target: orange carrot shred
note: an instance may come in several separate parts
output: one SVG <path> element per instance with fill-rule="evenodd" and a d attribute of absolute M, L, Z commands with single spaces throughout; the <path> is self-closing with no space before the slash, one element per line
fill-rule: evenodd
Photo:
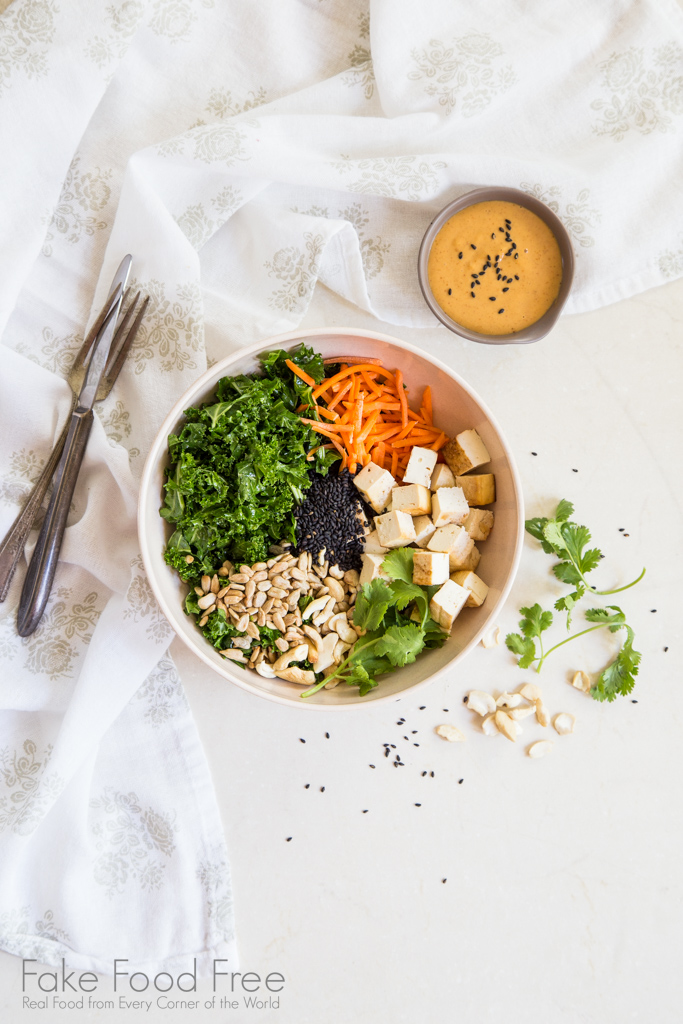
<path fill-rule="evenodd" d="M 314 379 L 304 371 L 296 365 L 293 361 L 286 359 L 285 362 L 289 369 L 309 386 L 314 387 L 316 383 Z"/>

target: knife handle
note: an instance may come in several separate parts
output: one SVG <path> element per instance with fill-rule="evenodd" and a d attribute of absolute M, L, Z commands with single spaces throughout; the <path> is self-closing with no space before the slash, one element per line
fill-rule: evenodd
<path fill-rule="evenodd" d="M 27 501 L 0 545 L 0 603 L 6 599 L 16 567 L 23 552 L 25 543 L 42 503 L 45 494 L 54 474 L 65 445 L 72 413 L 76 403 L 75 396 L 72 401 L 71 408 L 63 428 Z"/>
<path fill-rule="evenodd" d="M 30 635 L 36 628 L 42 616 L 50 594 L 56 570 L 70 505 L 93 420 L 93 410 L 78 407 L 73 412 L 62 456 L 56 472 L 53 492 L 29 566 L 21 595 L 17 617 L 18 634 L 23 637 Z"/>

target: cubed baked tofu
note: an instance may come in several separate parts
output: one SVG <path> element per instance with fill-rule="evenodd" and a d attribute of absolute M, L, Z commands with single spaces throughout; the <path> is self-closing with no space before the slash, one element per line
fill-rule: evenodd
<path fill-rule="evenodd" d="M 468 503 L 462 488 L 458 487 L 439 488 L 432 496 L 432 519 L 436 528 L 453 523 L 460 525 L 465 521 L 469 512 Z"/>
<path fill-rule="evenodd" d="M 470 545 L 465 552 L 453 552 L 449 554 L 450 566 L 451 572 L 462 570 L 474 571 L 477 567 L 479 563 L 481 555 L 478 549 L 470 537 Z"/>
<path fill-rule="evenodd" d="M 416 550 L 413 557 L 413 583 L 425 586 L 442 585 L 449 577 L 449 557 L 447 553 Z"/>
<path fill-rule="evenodd" d="M 438 463 L 435 467 L 432 473 L 430 485 L 431 490 L 435 491 L 443 487 L 456 487 L 455 477 L 446 463 Z"/>
<path fill-rule="evenodd" d="M 359 580 L 360 584 L 368 583 L 377 578 L 389 580 L 389 576 L 381 567 L 385 554 L 365 553 L 361 556 L 362 562 L 362 567 Z"/>
<path fill-rule="evenodd" d="M 379 543 L 385 548 L 395 548 L 407 545 L 415 541 L 415 531 L 412 517 L 407 513 L 400 511 L 392 511 L 379 516 L 376 521 Z"/>
<path fill-rule="evenodd" d="M 383 555 L 387 553 L 388 549 L 380 544 L 377 529 L 373 530 L 366 536 L 364 546 L 365 553 L 379 554 Z"/>
<path fill-rule="evenodd" d="M 467 476 L 456 476 L 456 484 L 462 489 L 469 505 L 486 505 L 495 502 L 495 476 L 492 474 L 472 474 Z"/>
<path fill-rule="evenodd" d="M 417 446 L 414 446 L 411 450 L 409 459 L 403 479 L 403 484 L 418 484 L 429 489 L 431 477 L 438 456 L 435 451 Z"/>
<path fill-rule="evenodd" d="M 410 484 L 405 486 L 393 487 L 391 494 L 391 511 L 402 511 L 414 516 L 428 514 L 431 510 L 431 494 L 427 487 L 417 484 Z"/>
<path fill-rule="evenodd" d="M 449 467 L 456 476 L 467 472 L 490 461 L 490 456 L 481 438 L 475 429 L 470 429 L 460 433 L 446 444 L 442 450 L 443 456 Z"/>
<path fill-rule="evenodd" d="M 483 541 L 487 539 L 493 527 L 494 521 L 494 513 L 490 511 L 476 508 L 470 510 L 468 516 L 463 525 L 474 541 Z"/>
<path fill-rule="evenodd" d="M 470 595 L 466 602 L 466 607 L 480 607 L 484 602 L 488 592 L 488 587 L 474 572 L 463 570 L 451 574 L 449 578 L 459 585 L 470 591 Z"/>
<path fill-rule="evenodd" d="M 450 631 L 457 616 L 467 602 L 470 592 L 450 579 L 448 579 L 430 601 L 429 609 L 431 617 L 444 629 Z"/>
<path fill-rule="evenodd" d="M 445 552 L 463 558 L 467 556 L 474 545 L 472 540 L 462 526 L 455 524 L 451 524 L 435 530 L 427 545 L 428 550 Z"/>
<path fill-rule="evenodd" d="M 426 548 L 431 537 L 435 533 L 435 528 L 431 518 L 426 515 L 414 517 L 413 521 L 414 527 L 416 533 L 415 542 L 420 548 Z"/>
<path fill-rule="evenodd" d="M 353 482 L 363 497 L 377 513 L 381 513 L 387 506 L 392 490 L 396 485 L 395 479 L 388 471 L 381 468 L 375 462 L 370 462 L 355 476 Z"/>

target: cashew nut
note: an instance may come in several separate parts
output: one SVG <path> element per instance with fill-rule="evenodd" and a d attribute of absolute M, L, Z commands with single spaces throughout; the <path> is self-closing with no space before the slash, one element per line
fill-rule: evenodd
<path fill-rule="evenodd" d="M 313 622 L 315 626 L 320 626 L 327 622 L 327 621 L 331 616 L 336 602 L 334 597 L 325 597 L 326 605 L 318 614 L 313 617 Z M 316 604 L 315 600 L 312 604 Z"/>
<path fill-rule="evenodd" d="M 337 579 L 330 575 L 328 575 L 324 580 L 325 585 L 328 589 L 329 594 L 335 598 L 335 603 L 342 602 L 345 597 L 345 591 L 343 587 Z"/>
<path fill-rule="evenodd" d="M 273 664 L 273 668 L 276 674 L 280 675 L 281 671 L 287 669 L 291 662 L 297 662 L 305 660 L 308 656 L 308 646 L 305 642 L 301 644 L 291 648 L 280 656 Z"/>
<path fill-rule="evenodd" d="M 277 677 L 271 665 L 263 660 L 256 664 L 256 672 L 263 677 L 271 679 Z"/>
<path fill-rule="evenodd" d="M 320 613 L 327 603 L 328 599 L 327 594 L 322 597 L 318 598 L 309 603 L 302 613 L 302 619 L 305 620 L 314 616 Z"/>
<path fill-rule="evenodd" d="M 299 667 L 291 667 L 274 672 L 278 678 L 302 685 L 312 685 L 316 680 L 314 671 L 304 670 Z"/>
<path fill-rule="evenodd" d="M 331 617 L 328 623 L 330 629 L 336 631 L 344 642 L 351 644 L 355 643 L 357 636 L 354 629 L 350 625 L 347 616 L 345 612 L 339 612 Z"/>
<path fill-rule="evenodd" d="M 318 660 L 316 664 L 316 672 L 323 672 L 335 664 L 335 651 L 339 638 L 335 632 L 330 632 L 324 638 L 321 646 L 318 650 Z"/>

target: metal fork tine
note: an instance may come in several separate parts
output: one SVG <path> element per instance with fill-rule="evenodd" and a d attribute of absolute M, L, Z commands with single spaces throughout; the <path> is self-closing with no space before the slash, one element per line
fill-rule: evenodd
<path fill-rule="evenodd" d="M 146 296 L 129 331 L 127 336 L 120 349 L 112 366 L 107 372 L 105 376 L 107 389 L 107 394 L 116 380 L 128 352 L 135 338 L 145 314 L 150 301 L 150 297 Z"/>
<path fill-rule="evenodd" d="M 117 358 L 120 344 L 124 343 L 124 333 L 134 313 L 141 294 L 139 290 L 125 313 L 120 319 L 113 339 L 107 364 L 104 375 L 108 375 Z M 122 309 L 124 308 L 122 303 Z"/>
<path fill-rule="evenodd" d="M 82 367 L 86 367 L 90 356 L 93 344 L 104 322 L 109 311 L 109 302 L 106 302 L 99 315 L 87 334 L 79 351 L 76 355 L 70 372 L 73 373 Z M 122 300 L 122 308 L 126 301 L 131 289 L 129 287 L 124 293 Z"/>

